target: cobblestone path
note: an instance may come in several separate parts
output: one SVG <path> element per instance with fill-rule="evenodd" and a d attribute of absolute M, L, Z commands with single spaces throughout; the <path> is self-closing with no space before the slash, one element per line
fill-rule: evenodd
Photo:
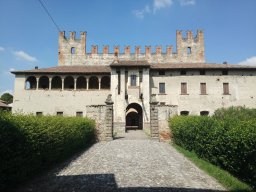
<path fill-rule="evenodd" d="M 136 140 L 121 138 L 108 142 L 97 143 L 77 157 L 66 163 L 66 166 L 59 167 L 59 170 L 54 170 L 46 175 L 33 181 L 29 184 L 17 190 L 19 191 L 58 192 L 67 192 L 102 191 L 106 192 L 119 191 L 129 192 L 140 191 L 146 192 L 151 191 L 172 191 L 176 192 L 181 191 L 187 192 L 220 191 L 226 190 L 212 178 L 200 170 L 168 144 L 150 140 L 144 138 Z"/>

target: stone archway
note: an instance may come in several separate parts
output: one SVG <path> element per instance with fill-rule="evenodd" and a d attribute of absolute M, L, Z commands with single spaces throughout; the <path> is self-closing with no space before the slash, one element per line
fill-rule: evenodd
<path fill-rule="evenodd" d="M 124 130 L 133 129 L 143 129 L 143 117 L 142 108 L 139 104 L 135 103 L 132 103 L 128 105 L 126 109 L 126 129 Z"/>

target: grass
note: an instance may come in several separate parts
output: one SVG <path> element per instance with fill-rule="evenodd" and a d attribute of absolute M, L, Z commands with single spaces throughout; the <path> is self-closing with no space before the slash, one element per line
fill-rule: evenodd
<path fill-rule="evenodd" d="M 202 159 L 201 159 L 193 152 L 188 151 L 179 146 L 175 144 L 173 144 L 173 147 L 189 159 L 198 167 L 202 170 L 206 172 L 206 173 L 214 178 L 228 190 L 232 192 L 252 192 L 253 190 L 250 186 L 242 182 L 236 178 L 226 171 L 225 171 L 218 167 Z"/>

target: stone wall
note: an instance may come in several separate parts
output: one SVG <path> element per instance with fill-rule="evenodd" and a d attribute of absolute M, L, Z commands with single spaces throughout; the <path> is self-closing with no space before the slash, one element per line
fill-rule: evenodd
<path fill-rule="evenodd" d="M 150 63 L 175 63 L 179 62 L 188 63 L 201 63 L 205 62 L 204 53 L 204 38 L 202 30 L 198 30 L 196 36 L 194 37 L 191 31 L 187 31 L 186 37 L 182 37 L 182 31 L 177 31 L 176 36 L 176 41 L 177 53 L 173 52 L 173 46 L 169 45 L 165 49 L 162 49 L 162 46 L 156 46 L 154 51 L 151 52 L 151 46 L 145 46 L 145 53 L 141 53 L 140 46 L 135 46 L 135 53 L 131 53 L 130 46 L 125 46 L 121 52 L 120 46 L 113 46 L 113 51 L 111 54 L 109 51 L 109 46 L 107 45 L 103 47 L 103 53 L 98 53 L 98 45 L 91 45 L 91 51 L 87 54 L 86 47 L 86 40 L 87 36 L 85 32 L 81 32 L 79 40 L 75 36 L 75 32 L 70 32 L 69 38 L 66 37 L 64 32 L 59 32 L 59 56 L 58 65 L 108 65 L 112 63 L 115 59 L 136 61 L 139 60 L 146 60 Z M 187 49 L 191 50 L 189 54 Z"/>
<path fill-rule="evenodd" d="M 96 136 L 98 141 L 102 141 L 105 140 L 105 134 L 104 130 L 106 125 L 105 122 L 106 106 L 104 105 L 89 105 L 91 106 L 86 106 L 86 111 L 87 117 L 88 117 L 95 120 L 96 124 Z"/>
<path fill-rule="evenodd" d="M 169 121 L 168 123 L 169 118 L 173 116 L 178 114 L 178 106 L 172 105 L 158 105 L 158 117 L 159 133 L 159 137 L 160 141 L 167 141 L 171 139 L 171 133 L 169 127 Z"/>

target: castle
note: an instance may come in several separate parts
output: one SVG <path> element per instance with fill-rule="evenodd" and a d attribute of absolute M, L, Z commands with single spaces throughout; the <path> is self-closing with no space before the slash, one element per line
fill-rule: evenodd
<path fill-rule="evenodd" d="M 167 46 L 165 50 L 160 46 L 156 46 L 154 53 L 151 46 L 146 46 L 143 54 L 140 46 L 135 46 L 135 53 L 131 53 L 131 46 L 125 46 L 122 52 L 119 46 L 114 46 L 113 54 L 109 52 L 109 46 L 103 46 L 103 52 L 99 54 L 97 45 L 92 45 L 90 54 L 86 52 L 86 32 L 80 32 L 80 39 L 76 38 L 75 32 L 70 32 L 69 39 L 64 32 L 59 32 L 58 66 L 55 67 L 12 72 L 15 76 L 13 112 L 32 113 L 36 115 L 54 115 L 87 116 L 96 119 L 99 133 L 103 139 L 111 138 L 114 132 L 123 132 L 129 129 L 143 129 L 150 132 L 152 138 L 168 137 L 168 117 L 175 115 L 212 115 L 217 108 L 235 106 L 256 107 L 256 91 L 255 87 L 256 75 L 256 67 L 248 66 L 231 65 L 226 63 L 220 64 L 210 64 L 205 62 L 204 32 L 199 29 L 195 38 L 192 31 L 187 31 L 185 38 L 180 30 L 176 32 L 176 53 L 171 46 Z"/>

